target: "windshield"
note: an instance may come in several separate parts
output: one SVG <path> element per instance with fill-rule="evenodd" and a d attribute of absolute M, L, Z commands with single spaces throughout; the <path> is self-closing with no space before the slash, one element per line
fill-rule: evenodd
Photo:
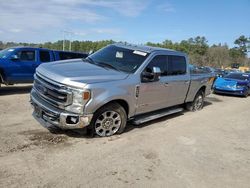
<path fill-rule="evenodd" d="M 236 73 L 232 74 L 233 73 L 226 75 L 225 78 L 235 79 L 240 80 L 249 80 L 250 78 L 250 74 L 234 74 Z"/>
<path fill-rule="evenodd" d="M 9 48 L 7 49 L 1 50 L 0 53 L 0 58 L 6 58 L 15 50 L 10 48 Z"/>
<path fill-rule="evenodd" d="M 145 52 L 118 47 L 114 45 L 110 45 L 100 50 L 86 58 L 88 61 L 98 65 L 103 66 L 128 73 L 134 73 L 140 66 L 145 60 L 148 56 L 149 54 Z"/>

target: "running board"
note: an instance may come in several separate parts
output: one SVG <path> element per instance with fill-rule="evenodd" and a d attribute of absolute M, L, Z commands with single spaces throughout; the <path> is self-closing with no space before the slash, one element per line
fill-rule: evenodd
<path fill-rule="evenodd" d="M 171 108 L 163 110 L 159 110 L 154 112 L 141 115 L 138 116 L 133 119 L 132 122 L 133 124 L 137 125 L 153 120 L 169 115 L 181 112 L 185 109 L 178 107 L 180 108 Z"/>

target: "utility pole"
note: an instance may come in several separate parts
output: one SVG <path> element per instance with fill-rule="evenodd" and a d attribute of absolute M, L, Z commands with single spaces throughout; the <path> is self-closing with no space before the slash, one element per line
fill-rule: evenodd
<path fill-rule="evenodd" d="M 63 52 L 65 49 L 65 34 L 63 30 Z"/>
<path fill-rule="evenodd" d="M 69 51 L 71 51 L 72 47 L 72 40 L 71 42 L 72 38 L 72 36 L 75 34 L 73 32 L 65 30 L 61 31 L 63 32 L 63 52 L 65 49 L 65 37 L 66 35 L 69 36 Z"/>
<path fill-rule="evenodd" d="M 69 51 L 71 51 L 72 41 L 72 33 L 70 34 L 69 47 Z"/>

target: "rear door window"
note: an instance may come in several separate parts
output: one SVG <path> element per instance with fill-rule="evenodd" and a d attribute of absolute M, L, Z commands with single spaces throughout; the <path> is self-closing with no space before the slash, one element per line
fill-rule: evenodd
<path fill-rule="evenodd" d="M 50 62 L 51 61 L 50 52 L 49 51 L 41 50 L 40 53 L 40 61 L 43 62 Z"/>
<path fill-rule="evenodd" d="M 168 70 L 167 75 L 179 75 L 186 74 L 186 60 L 184 56 L 175 56 L 169 55 L 168 58 L 168 68 L 167 68 Z"/>

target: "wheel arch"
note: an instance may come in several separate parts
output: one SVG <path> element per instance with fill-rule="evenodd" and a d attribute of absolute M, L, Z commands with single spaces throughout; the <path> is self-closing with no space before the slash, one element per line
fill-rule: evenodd
<path fill-rule="evenodd" d="M 4 78 L 5 76 L 4 71 L 1 67 L 0 70 L 0 83 L 4 83 Z"/>
<path fill-rule="evenodd" d="M 125 100 L 121 99 L 114 99 L 102 105 L 98 108 L 97 109 L 94 113 L 94 115 L 91 121 L 90 128 L 89 126 L 88 130 L 91 134 L 92 135 L 96 134 L 100 136 L 111 136 L 111 135 L 106 135 L 108 133 L 105 133 L 105 135 L 101 132 L 101 133 L 97 130 L 96 129 L 96 123 L 95 123 L 100 114 L 104 113 L 103 112 L 102 110 L 106 111 L 107 110 L 112 110 L 106 107 L 108 104 L 112 109 L 112 105 L 113 106 L 119 107 L 118 106 L 123 108 L 123 112 L 121 116 L 121 121 L 123 116 L 124 119 L 121 122 L 119 126 L 119 128 L 115 133 L 113 132 L 112 134 L 121 134 L 124 130 L 126 126 L 127 122 L 129 107 L 128 109 L 128 104 Z M 105 126 L 104 128 L 101 129 L 105 129 Z M 121 109 L 120 107 L 119 109 Z M 105 109 L 102 109 L 103 108 Z"/>
<path fill-rule="evenodd" d="M 203 103 L 200 109 L 202 109 L 204 104 L 204 99 L 206 90 L 206 86 L 204 84 L 201 88 L 200 86 L 200 89 L 196 92 L 194 97 L 192 101 L 190 102 L 185 103 L 185 108 L 190 111 L 196 111 L 197 109 L 196 110 L 194 106 L 196 98 L 198 95 L 199 94 L 200 96 L 200 92 L 203 96 Z"/>
<path fill-rule="evenodd" d="M 98 110 L 104 106 L 105 106 L 111 103 L 117 103 L 124 108 L 125 111 L 128 116 L 129 114 L 129 109 L 130 111 L 129 106 L 129 105 L 127 101 L 123 99 L 113 99 L 113 100 L 106 102 L 104 102 L 106 103 L 102 105 L 95 110 L 96 112 Z"/>
<path fill-rule="evenodd" d="M 187 98 L 185 99 L 185 103 L 191 102 L 195 99 L 195 95 L 196 96 L 198 92 L 202 91 L 204 94 L 205 97 L 206 93 L 206 89 L 207 89 L 206 85 L 203 85 L 194 90 L 188 91 Z"/>
<path fill-rule="evenodd" d="M 196 93 L 196 94 L 201 91 L 204 93 L 205 96 L 206 90 L 206 86 L 204 84 Z"/>

